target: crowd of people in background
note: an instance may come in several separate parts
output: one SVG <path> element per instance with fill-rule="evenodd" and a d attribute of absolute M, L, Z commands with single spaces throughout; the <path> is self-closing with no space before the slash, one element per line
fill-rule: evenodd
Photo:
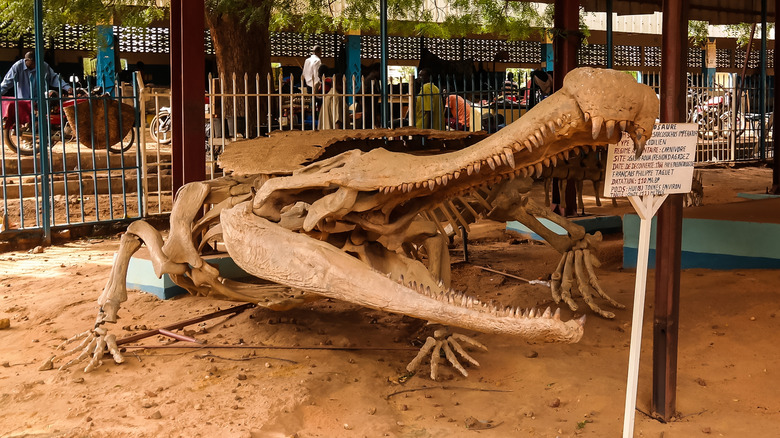
<path fill-rule="evenodd" d="M 390 126 L 397 127 L 413 125 L 421 129 L 431 129 L 468 130 L 481 128 L 493 132 L 504 126 L 502 114 L 492 114 L 493 119 L 480 123 L 486 113 L 482 108 L 492 105 L 506 105 L 527 108 L 552 93 L 552 75 L 542 70 L 534 70 L 522 86 L 516 82 L 513 72 L 508 72 L 492 101 L 475 103 L 469 100 L 469 95 L 463 92 L 457 93 L 447 89 L 446 82 L 435 80 L 431 71 L 425 67 L 417 73 L 417 78 L 409 86 L 413 88 L 414 98 L 407 113 L 406 102 L 402 103 L 399 110 L 397 101 L 391 116 Z M 381 127 L 381 86 L 379 69 L 365 70 L 362 83 L 356 82 L 357 91 L 352 91 L 351 84 L 346 84 L 344 75 L 322 63 L 322 47 L 313 46 L 309 57 L 304 60 L 301 72 L 303 92 L 311 95 L 311 121 L 306 122 L 308 126 L 318 129 L 369 128 Z M 296 119 L 296 123 L 304 122 Z M 474 117 L 478 118 L 476 125 Z"/>

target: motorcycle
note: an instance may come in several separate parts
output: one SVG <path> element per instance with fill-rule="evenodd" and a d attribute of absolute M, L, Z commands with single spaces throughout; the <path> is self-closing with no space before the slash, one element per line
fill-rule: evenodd
<path fill-rule="evenodd" d="M 721 86 L 716 84 L 721 90 L 721 94 L 714 96 L 699 96 L 696 92 L 689 89 L 689 94 L 688 98 L 690 107 L 688 117 L 688 121 L 699 124 L 699 137 L 703 139 L 714 139 L 717 137 L 728 138 L 732 130 L 737 138 L 745 132 L 746 124 L 746 120 L 744 114 L 740 112 L 734 113 L 732 107 L 732 102 L 731 91 L 726 90 Z"/>
<path fill-rule="evenodd" d="M 63 100 L 60 108 L 57 92 L 50 92 L 51 106 L 47 119 L 42 119 L 40 110 L 34 107 L 31 100 L 18 99 L 13 97 L 2 97 L 2 120 L 3 142 L 14 152 L 20 155 L 27 156 L 37 155 L 41 149 L 37 125 L 42 120 L 48 122 L 50 145 L 54 145 L 60 141 L 76 141 L 75 131 L 65 118 L 63 113 L 65 109 L 79 105 L 88 105 L 87 93 L 83 90 L 79 90 L 76 94 L 80 97 Z M 126 151 L 132 146 L 134 139 L 134 130 L 130 129 L 125 138 L 115 144 L 108 146 L 109 152 L 118 153 Z"/>

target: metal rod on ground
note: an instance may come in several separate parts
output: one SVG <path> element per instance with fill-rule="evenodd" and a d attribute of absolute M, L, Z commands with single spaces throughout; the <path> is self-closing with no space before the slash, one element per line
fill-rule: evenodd
<path fill-rule="evenodd" d="M 486 267 L 475 265 L 474 266 L 476 267 L 485 271 L 486 271 L 499 274 L 515 279 L 523 281 L 528 283 L 532 283 L 532 280 L 530 280 L 501 271 L 491 269 Z"/>
<path fill-rule="evenodd" d="M 227 309 L 222 310 L 184 321 L 169 325 L 162 328 L 148 331 L 117 340 L 117 345 L 121 345 L 133 342 L 160 334 L 171 336 L 167 334 L 160 332 L 165 331 L 174 330 L 221 316 L 239 313 L 247 309 L 255 307 L 254 303 L 248 303 L 243 305 L 237 306 Z M 193 342 L 200 342 L 191 338 L 186 339 L 179 339 Z M 181 336 L 180 334 L 172 337 Z"/>

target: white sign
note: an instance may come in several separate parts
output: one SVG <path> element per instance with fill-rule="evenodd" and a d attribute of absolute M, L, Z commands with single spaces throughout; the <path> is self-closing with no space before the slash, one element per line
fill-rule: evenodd
<path fill-rule="evenodd" d="M 609 145 L 604 190 L 604 197 L 621 197 L 685 193 L 691 190 L 697 139 L 697 124 L 659 123 L 654 126 L 652 137 L 648 139 L 642 156 L 635 158 L 633 142 L 626 133 L 623 138 L 617 145 Z"/>

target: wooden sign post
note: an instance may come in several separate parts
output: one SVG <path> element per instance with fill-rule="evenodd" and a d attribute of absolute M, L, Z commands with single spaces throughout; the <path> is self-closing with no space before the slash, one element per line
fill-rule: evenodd
<path fill-rule="evenodd" d="M 634 302 L 623 431 L 623 438 L 633 437 L 643 321 L 652 219 L 669 194 L 689 192 L 691 188 L 697 137 L 697 124 L 655 124 L 652 137 L 647 141 L 642 157 L 635 158 L 632 140 L 626 134 L 620 143 L 610 146 L 608 156 L 604 192 L 604 197 L 628 197 L 641 220 L 638 247 Z"/>

